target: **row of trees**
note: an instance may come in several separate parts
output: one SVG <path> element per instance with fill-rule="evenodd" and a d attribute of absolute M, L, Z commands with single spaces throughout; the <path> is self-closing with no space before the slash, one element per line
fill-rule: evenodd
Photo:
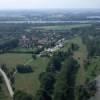
<path fill-rule="evenodd" d="M 18 40 L 17 39 L 13 39 L 7 42 L 3 42 L 5 43 L 0 44 L 0 52 L 2 53 L 7 52 L 12 49 L 17 47 L 18 45 Z"/>
<path fill-rule="evenodd" d="M 75 88 L 76 75 L 78 71 L 79 65 L 76 60 L 75 60 L 71 57 L 70 57 L 65 60 L 61 70 L 57 77 L 56 83 L 55 86 L 53 100 L 68 100 L 66 99 L 71 100 L 75 100 L 75 92 L 76 86 Z"/>
<path fill-rule="evenodd" d="M 33 96 L 29 94 L 22 91 L 16 91 L 14 94 L 13 100 L 33 100 Z"/>
<path fill-rule="evenodd" d="M 89 100 L 91 96 L 94 96 L 97 90 L 97 88 L 96 84 L 97 84 L 95 80 L 93 81 L 90 82 L 90 83 L 82 85 L 78 88 L 79 93 L 78 98 L 78 100 Z"/>
<path fill-rule="evenodd" d="M 22 73 L 29 73 L 33 72 L 33 70 L 31 66 L 25 65 L 17 65 L 16 70 L 17 68 L 17 72 Z"/>

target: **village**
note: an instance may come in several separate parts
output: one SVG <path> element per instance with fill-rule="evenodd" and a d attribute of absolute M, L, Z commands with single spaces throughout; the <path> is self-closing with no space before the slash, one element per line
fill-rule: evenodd
<path fill-rule="evenodd" d="M 22 38 L 19 39 L 19 47 L 24 48 L 31 49 L 29 48 L 33 48 L 42 49 L 40 50 L 41 52 L 37 55 L 40 56 L 47 55 L 51 56 L 53 52 L 57 51 L 58 50 L 64 46 L 65 39 L 64 38 L 58 39 L 56 38 L 55 40 L 54 37 L 48 38 L 44 38 L 40 39 L 37 37 L 28 37 L 25 35 L 24 35 L 20 37 Z"/>

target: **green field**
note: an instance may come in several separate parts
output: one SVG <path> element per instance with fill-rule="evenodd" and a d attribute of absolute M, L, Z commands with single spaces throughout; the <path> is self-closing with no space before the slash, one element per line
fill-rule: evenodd
<path fill-rule="evenodd" d="M 79 49 L 74 51 L 73 56 L 79 63 L 80 65 L 80 67 L 77 74 L 76 79 L 76 86 L 84 85 L 85 82 L 87 77 L 86 78 L 86 73 L 85 69 L 84 62 L 87 58 L 87 50 L 86 45 L 83 44 L 81 37 L 77 36 L 75 36 L 75 37 L 69 40 L 66 40 L 63 48 L 59 50 L 65 51 L 69 50 L 67 49 L 70 48 L 71 44 L 73 43 L 78 45 L 79 47 Z M 78 100 L 78 95 L 77 88 L 75 91 L 76 95 L 76 99 L 74 100 Z"/>
<path fill-rule="evenodd" d="M 76 86 L 84 85 L 84 84 L 86 80 L 86 74 L 85 69 L 84 62 L 87 58 L 87 51 L 86 47 L 83 43 L 81 37 L 77 36 L 68 41 L 68 45 L 69 44 L 73 43 L 78 45 L 79 47 L 79 49 L 75 51 L 74 50 L 74 54 L 73 57 L 79 62 L 80 66 L 79 70 L 76 77 Z M 78 100 L 78 93 L 77 88 L 75 92 L 76 94 L 76 99 L 74 100 Z"/>
<path fill-rule="evenodd" d="M 11 51 L 20 52 L 18 51 L 23 52 L 31 52 L 35 50 L 35 47 L 34 49 L 32 48 L 16 48 Z"/>
<path fill-rule="evenodd" d="M 72 43 L 77 44 L 79 47 L 80 48 L 76 51 L 74 51 L 74 58 L 79 62 L 80 66 L 77 76 L 76 83 L 76 85 L 80 85 L 84 84 L 86 78 L 85 74 L 87 73 L 85 73 L 84 62 L 87 58 L 87 51 L 86 47 L 83 43 L 81 39 L 81 37 L 77 36 L 69 40 L 66 40 L 66 41 L 63 48 L 59 50 L 66 51 L 67 51 L 69 47 L 70 47 Z"/>
<path fill-rule="evenodd" d="M 45 71 L 48 61 L 49 61 L 48 58 L 38 58 L 35 60 L 32 59 L 31 54 L 1 54 L 0 57 L 0 64 L 6 64 L 9 69 L 11 70 L 11 69 L 16 67 L 17 64 L 24 64 L 31 65 L 34 71 L 33 73 L 27 74 L 21 74 L 17 73 L 15 77 L 16 78 L 15 85 L 15 89 L 18 90 L 23 90 L 33 95 L 35 95 L 37 91 L 39 88 L 40 83 L 39 82 L 38 78 L 40 74 L 41 73 Z"/>
<path fill-rule="evenodd" d="M 100 74 L 100 66 L 99 68 L 100 64 L 100 56 L 93 57 L 89 58 L 89 65 L 85 65 L 85 61 L 88 61 L 87 56 L 88 54 L 87 49 L 85 43 L 84 45 L 80 37 L 75 37 L 77 38 L 73 38 L 73 39 L 68 42 L 70 42 L 78 44 L 79 48 L 79 50 L 74 52 L 74 58 L 79 61 L 80 65 L 79 74 L 78 72 L 76 83 L 77 81 L 77 85 L 78 85 L 82 84 L 80 85 L 84 84 L 87 79 L 90 81 L 94 79 L 94 78 Z"/>
<path fill-rule="evenodd" d="M 31 60 L 31 54 L 17 54 L 13 53 L 15 54 L 11 53 L 7 53 L 5 54 L 1 54 L 0 57 L 0 64 L 7 64 L 7 65 L 9 69 L 16 66 L 18 64 L 22 64 L 26 63 L 30 58 Z"/>
<path fill-rule="evenodd" d="M 2 86 L 2 89 L 0 91 L 0 100 L 12 100 L 12 98 L 10 96 L 5 84 L 0 85 Z"/>
<path fill-rule="evenodd" d="M 91 26 L 91 24 L 73 24 L 75 25 L 71 24 L 73 25 L 58 25 L 46 26 L 34 27 L 32 28 L 35 29 L 33 28 L 38 29 L 53 30 L 65 30 L 75 28 L 84 27 Z"/>
<path fill-rule="evenodd" d="M 86 47 L 83 43 L 80 37 L 77 37 L 75 38 L 71 41 L 79 46 L 79 50 L 75 51 L 74 53 L 74 57 L 77 61 L 78 59 L 78 61 L 80 65 L 79 71 L 77 77 L 77 81 L 76 79 L 77 84 L 75 85 L 80 85 L 84 84 L 86 78 L 85 73 L 84 62 L 87 58 L 87 51 Z"/>

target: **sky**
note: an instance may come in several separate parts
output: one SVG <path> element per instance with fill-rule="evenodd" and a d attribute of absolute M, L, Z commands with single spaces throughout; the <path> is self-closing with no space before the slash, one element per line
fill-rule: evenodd
<path fill-rule="evenodd" d="M 80 8 L 100 8 L 100 0 L 0 0 L 0 10 L 5 9 L 48 9 L 53 8 L 51 9 L 58 8 L 64 9 L 66 8 L 70 9 L 73 8 L 77 8 L 75 9 Z"/>

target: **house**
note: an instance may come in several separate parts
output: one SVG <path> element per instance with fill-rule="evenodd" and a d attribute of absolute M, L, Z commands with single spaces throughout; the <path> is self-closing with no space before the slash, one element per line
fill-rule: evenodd
<path fill-rule="evenodd" d="M 30 39 L 24 35 L 19 39 L 19 46 L 20 46 L 24 48 L 30 48 L 32 46 L 32 42 L 31 39 Z"/>

